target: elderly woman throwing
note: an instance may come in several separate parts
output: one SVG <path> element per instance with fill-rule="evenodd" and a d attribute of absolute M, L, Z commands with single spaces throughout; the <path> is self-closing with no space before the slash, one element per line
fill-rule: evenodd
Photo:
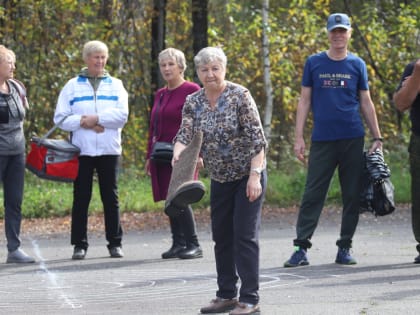
<path fill-rule="evenodd" d="M 208 47 L 201 50 L 194 58 L 195 67 L 203 88 L 197 92 L 187 97 L 183 110 L 182 123 L 176 137 L 174 152 L 173 163 L 177 163 L 180 153 L 189 143 L 197 131 L 203 131 L 203 141 L 201 151 L 202 158 L 211 178 L 210 194 L 212 229 L 216 263 L 218 290 L 215 297 L 208 306 L 201 308 L 201 313 L 217 313 L 231 310 L 230 314 L 253 314 L 259 312 L 259 252 L 258 235 L 261 211 L 266 186 L 265 157 L 266 143 L 257 107 L 250 93 L 245 87 L 225 80 L 227 59 L 222 49 L 215 47 Z M 237 282 L 240 277 L 241 283 L 238 300 Z"/>

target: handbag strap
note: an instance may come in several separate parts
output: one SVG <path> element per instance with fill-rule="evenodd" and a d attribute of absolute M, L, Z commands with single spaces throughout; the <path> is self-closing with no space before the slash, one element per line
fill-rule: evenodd
<path fill-rule="evenodd" d="M 157 134 L 157 130 L 159 117 L 159 112 L 161 105 L 164 94 L 165 96 L 165 91 L 162 91 L 162 93 L 160 95 L 156 110 L 156 115 L 155 115 L 153 135 L 154 137 L 155 138 Z"/>
<path fill-rule="evenodd" d="M 61 125 L 64 121 L 66 119 L 70 116 L 68 115 L 66 116 L 65 116 L 56 124 L 43 136 L 40 139 L 41 142 L 46 139 Z"/>

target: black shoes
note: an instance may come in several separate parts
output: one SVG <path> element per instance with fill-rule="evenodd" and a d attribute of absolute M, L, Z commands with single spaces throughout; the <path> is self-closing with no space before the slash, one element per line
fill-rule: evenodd
<path fill-rule="evenodd" d="M 173 245 L 170 249 L 162 254 L 162 258 L 165 259 L 173 258 L 190 259 L 199 258 L 203 257 L 203 253 L 200 246 L 193 246 L 185 247 L 178 245 Z M 121 246 L 116 246 L 114 247 L 110 247 L 109 250 L 110 256 L 113 258 L 121 258 L 125 256 L 122 250 Z M 74 251 L 72 257 L 73 260 L 81 260 L 85 258 L 86 254 L 86 250 L 82 248 L 78 247 L 74 247 Z"/>
<path fill-rule="evenodd" d="M 172 245 L 172 247 L 167 251 L 163 253 L 162 254 L 162 258 L 165 259 L 173 258 L 188 259 L 200 258 L 203 257 L 203 253 L 201 247 L 196 245 L 185 247 L 186 246 L 176 245 Z"/>
<path fill-rule="evenodd" d="M 85 258 L 86 254 L 86 250 L 82 248 L 78 247 L 75 247 L 74 250 L 72 257 L 73 260 L 81 260 Z"/>
<path fill-rule="evenodd" d="M 177 245 L 179 244 L 174 244 L 169 250 L 161 254 L 163 260 L 164 259 L 178 258 L 179 253 L 187 248 L 185 246 Z"/>
<path fill-rule="evenodd" d="M 83 248 L 79 247 L 74 247 L 74 249 L 72 257 L 73 260 L 81 260 L 85 258 L 87 250 Z M 109 250 L 110 256 L 113 258 L 122 258 L 124 255 L 121 246 L 113 246 L 115 247 L 110 247 Z"/>
<path fill-rule="evenodd" d="M 203 253 L 201 247 L 199 246 L 191 246 L 186 248 L 177 254 L 180 259 L 190 259 L 201 258 L 203 257 Z"/>

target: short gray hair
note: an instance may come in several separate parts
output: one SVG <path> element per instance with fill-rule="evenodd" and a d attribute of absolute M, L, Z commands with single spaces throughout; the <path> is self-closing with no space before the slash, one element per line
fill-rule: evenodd
<path fill-rule="evenodd" d="M 11 56 L 13 60 L 13 62 L 16 62 L 16 57 L 14 52 L 10 49 L 9 49 L 3 45 L 0 45 L 0 62 L 6 61 L 8 56 Z"/>
<path fill-rule="evenodd" d="M 169 58 L 174 58 L 176 61 L 179 67 L 182 71 L 183 72 L 185 71 L 187 67 L 186 60 L 184 53 L 180 50 L 173 48 L 167 48 L 159 53 L 158 60 L 159 64 L 162 60 Z"/>
<path fill-rule="evenodd" d="M 106 57 L 108 57 L 108 48 L 106 44 L 102 42 L 97 40 L 93 40 L 88 42 L 84 45 L 82 54 L 83 60 L 84 60 L 92 54 L 95 53 L 105 53 Z"/>
<path fill-rule="evenodd" d="M 220 63 L 224 68 L 226 68 L 227 62 L 227 58 L 225 54 L 221 48 L 219 47 L 206 47 L 202 49 L 198 52 L 198 53 L 194 58 L 194 63 L 196 68 L 198 68 L 203 65 L 205 65 L 215 61 Z"/>

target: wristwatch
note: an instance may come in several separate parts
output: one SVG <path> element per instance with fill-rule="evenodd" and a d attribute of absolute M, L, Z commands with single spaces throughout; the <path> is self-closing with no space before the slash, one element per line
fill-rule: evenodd
<path fill-rule="evenodd" d="M 257 168 L 253 168 L 252 167 L 251 172 L 257 173 L 255 174 L 261 175 L 261 174 L 263 170 L 261 167 L 255 167 Z"/>

